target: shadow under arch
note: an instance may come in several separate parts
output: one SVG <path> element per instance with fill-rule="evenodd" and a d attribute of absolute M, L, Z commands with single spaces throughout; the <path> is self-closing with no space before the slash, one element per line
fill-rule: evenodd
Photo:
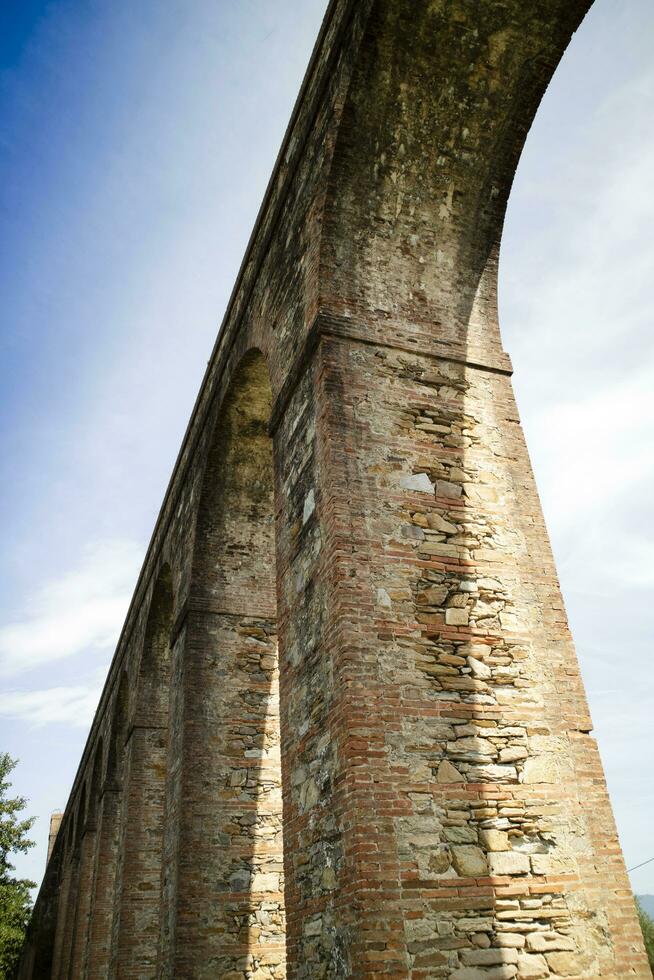
<path fill-rule="evenodd" d="M 173 594 L 170 568 L 166 563 L 159 573 L 152 594 L 140 664 L 132 723 L 126 737 L 123 818 L 124 825 L 121 841 L 121 867 L 117 956 L 116 973 L 122 977 L 154 978 L 157 974 L 157 961 L 160 930 L 161 887 L 169 731 L 170 656 L 169 646 L 173 611 Z"/>
<path fill-rule="evenodd" d="M 172 975 L 203 977 L 239 975 L 264 969 L 267 975 L 280 978 L 285 975 L 283 863 L 276 602 L 275 537 L 275 502 L 272 442 L 267 430 L 271 409 L 271 392 L 266 361 L 258 349 L 246 353 L 234 374 L 214 428 L 204 474 L 196 527 L 192 577 L 183 654 L 183 755 L 177 887 L 176 951 Z"/>
<path fill-rule="evenodd" d="M 104 980 L 108 974 L 111 956 L 117 870 L 119 851 L 122 768 L 129 707 L 129 678 L 125 671 L 121 674 L 112 708 L 112 718 L 106 751 L 106 766 L 104 779 L 99 788 L 99 801 L 97 805 L 97 825 L 90 921 L 86 955 L 88 980 Z M 96 755 L 96 763 L 103 757 Z M 94 777 L 97 770 L 94 765 Z"/>
<path fill-rule="evenodd" d="M 72 935 L 71 914 L 75 912 L 72 900 L 75 888 L 74 857 L 75 825 L 75 810 L 71 809 L 68 814 L 68 822 L 65 828 L 60 828 L 59 835 L 62 845 L 61 850 L 60 873 L 58 888 L 58 895 L 56 925 L 52 961 L 52 979 L 56 980 L 67 975 L 66 971 L 68 960 L 67 951 L 70 947 L 66 945 L 67 936 Z M 64 841 L 62 830 L 65 834 Z"/>
<path fill-rule="evenodd" d="M 70 936 L 66 935 L 65 944 L 68 948 L 68 964 L 62 967 L 62 976 L 74 978 L 80 975 L 80 969 L 86 938 L 86 927 L 88 919 L 88 881 L 93 865 L 93 835 L 89 833 L 89 783 L 85 780 L 81 786 L 75 821 L 75 840 L 73 856 L 74 866 L 74 888 L 71 883 L 71 894 L 69 902 Z"/>
<path fill-rule="evenodd" d="M 93 888 L 96 871 L 97 829 L 101 802 L 102 777 L 104 762 L 104 744 L 101 736 L 95 749 L 86 805 L 86 819 L 81 846 L 80 881 L 79 895 L 71 969 L 71 977 L 86 976 L 89 937 L 92 910 Z"/>
<path fill-rule="evenodd" d="M 363 31 L 338 128 L 329 179 L 321 248 L 321 291 L 323 304 L 365 321 L 372 336 L 380 325 L 397 325 L 399 341 L 434 343 L 457 354 L 488 345 L 501 352 L 497 337 L 488 335 L 488 320 L 497 323 L 496 297 L 498 252 L 506 203 L 524 142 L 547 85 L 572 35 L 593 0 L 551 0 L 539 6 L 483 0 L 466 8 L 445 0 L 432 3 L 401 0 L 367 0 Z"/>
<path fill-rule="evenodd" d="M 81 857 L 83 830 L 86 821 L 87 787 L 83 782 L 67 831 L 63 881 L 60 893 L 60 907 L 53 966 L 53 976 L 59 980 L 68 980 L 72 975 L 80 895 Z"/>
<path fill-rule="evenodd" d="M 58 904 L 58 895 L 61 879 L 61 871 L 63 856 L 62 841 L 55 839 L 46 871 L 44 882 L 46 888 L 44 905 L 40 908 L 36 906 L 37 918 L 30 921 L 26 937 L 29 945 L 28 957 L 25 966 L 21 966 L 18 975 L 18 980 L 29 977 L 33 980 L 51 980 L 53 973 L 53 964 L 56 935 Z"/>

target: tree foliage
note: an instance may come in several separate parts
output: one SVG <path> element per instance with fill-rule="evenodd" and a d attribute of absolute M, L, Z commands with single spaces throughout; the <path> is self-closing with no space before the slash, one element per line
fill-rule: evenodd
<path fill-rule="evenodd" d="M 17 764 L 7 753 L 0 753 L 0 979 L 13 977 L 23 941 L 25 930 L 31 911 L 30 889 L 35 887 L 35 883 L 25 879 L 16 879 L 12 874 L 15 869 L 10 860 L 12 854 L 27 852 L 35 844 L 27 837 L 35 818 L 19 819 L 27 801 L 21 797 L 8 798 L 8 791 L 11 785 L 8 777 Z"/>
<path fill-rule="evenodd" d="M 642 907 L 640 903 L 636 899 L 637 910 L 644 941 L 645 947 L 653 974 L 654 974 L 654 922 L 652 919 Z"/>

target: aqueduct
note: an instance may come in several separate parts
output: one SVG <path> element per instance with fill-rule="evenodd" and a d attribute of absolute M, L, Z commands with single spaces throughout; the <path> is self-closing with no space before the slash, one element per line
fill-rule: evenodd
<path fill-rule="evenodd" d="M 21 966 L 21 978 L 197 978 L 444 977 L 462 980 L 559 977 L 650 977 L 511 385 L 511 364 L 501 344 L 496 307 L 497 256 L 506 201 L 525 137 L 544 90 L 591 0 L 334 0 L 330 5 L 174 470 L 35 907 Z"/>

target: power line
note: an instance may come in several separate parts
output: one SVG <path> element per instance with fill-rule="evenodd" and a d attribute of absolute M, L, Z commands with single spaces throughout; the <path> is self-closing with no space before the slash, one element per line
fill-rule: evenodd
<path fill-rule="evenodd" d="M 627 869 L 628 874 L 629 873 L 650 863 L 654 861 L 654 857 L 651 858 L 633 867 Z"/>

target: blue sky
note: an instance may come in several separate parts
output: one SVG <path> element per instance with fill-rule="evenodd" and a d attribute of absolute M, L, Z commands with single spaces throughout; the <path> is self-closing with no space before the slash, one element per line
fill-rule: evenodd
<path fill-rule="evenodd" d="M 238 0 L 165 0 L 5 0 L 0 13 L 0 441 L 0 528 L 0 747 L 22 759 L 13 783 L 40 818 L 34 830 L 39 846 L 19 863 L 20 872 L 41 878 L 49 812 L 65 803 L 98 695 L 186 423 L 326 5 L 324 0 Z M 654 10 L 648 0 L 597 0 L 551 84 L 527 143 L 510 202 L 502 250 L 500 293 L 502 332 L 516 370 L 516 389 L 591 704 L 628 865 L 654 855 L 649 826 L 654 799 L 651 754 L 654 738 L 649 610 L 654 586 L 654 453 L 653 218 Z M 637 892 L 654 892 L 654 864 L 632 876 Z"/>

